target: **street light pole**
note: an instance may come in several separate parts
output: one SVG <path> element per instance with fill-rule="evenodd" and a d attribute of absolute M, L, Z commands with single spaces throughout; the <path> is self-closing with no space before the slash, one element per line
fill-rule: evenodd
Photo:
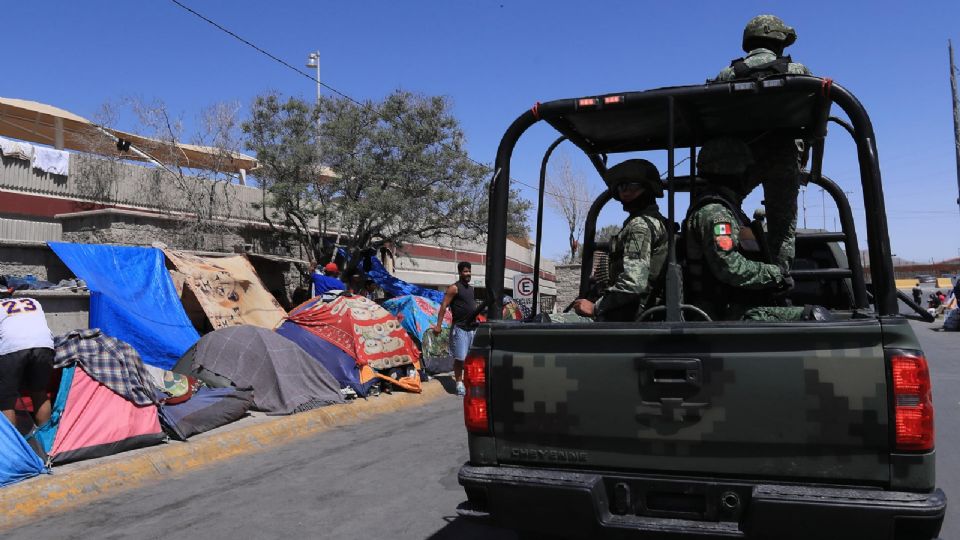
<path fill-rule="evenodd" d="M 316 68 L 316 77 L 315 77 L 317 89 L 317 103 L 319 103 L 321 99 L 321 90 L 320 67 L 320 54 L 318 50 L 313 52 L 309 53 L 306 68 Z"/>

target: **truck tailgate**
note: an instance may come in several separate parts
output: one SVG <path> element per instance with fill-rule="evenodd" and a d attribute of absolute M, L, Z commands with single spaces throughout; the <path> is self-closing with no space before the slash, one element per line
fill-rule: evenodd
<path fill-rule="evenodd" d="M 525 325 L 493 326 L 490 337 L 490 411 L 499 463 L 532 466 L 556 466 L 694 474 L 698 472 L 756 478 L 811 479 L 883 485 L 889 482 L 888 387 L 880 324 L 875 319 L 834 323 L 744 324 L 627 325 L 607 324 L 571 327 L 564 325 Z"/>

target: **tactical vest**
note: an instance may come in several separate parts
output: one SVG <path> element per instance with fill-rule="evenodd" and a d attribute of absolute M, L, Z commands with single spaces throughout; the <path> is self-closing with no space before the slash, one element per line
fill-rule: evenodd
<path fill-rule="evenodd" d="M 686 301 L 699 307 L 705 311 L 715 320 L 726 320 L 730 318 L 738 318 L 744 306 L 772 305 L 769 292 L 744 289 L 733 287 L 717 279 L 707 264 L 699 238 L 692 238 L 690 220 L 696 213 L 709 204 L 720 204 L 730 211 L 740 226 L 739 241 L 734 247 L 737 252 L 749 260 L 767 263 L 768 258 L 762 236 L 762 228 L 758 222 L 752 222 L 741 209 L 739 205 L 720 194 L 716 193 L 702 196 L 688 211 L 683 227 L 686 258 L 684 277 Z"/>
<path fill-rule="evenodd" d="M 754 66 L 750 66 L 745 62 L 745 58 L 739 58 L 731 62 L 731 67 L 733 70 L 735 79 L 743 79 L 750 78 L 759 80 L 772 75 L 789 74 L 789 66 L 792 62 L 790 55 L 778 57 L 772 61 Z"/>
<path fill-rule="evenodd" d="M 665 281 L 667 252 L 666 229 L 668 222 L 662 216 L 656 215 L 652 216 L 637 212 L 632 214 L 624 221 L 624 227 L 634 218 L 639 217 L 644 221 L 651 232 L 650 244 L 651 248 L 650 273 L 646 296 L 628 304 L 616 308 L 604 314 L 603 320 L 613 320 L 630 321 L 635 320 L 645 308 L 654 306 L 661 301 Z M 623 262 L 624 256 L 624 245 L 619 234 L 611 238 L 610 254 L 608 262 L 608 275 L 611 280 L 615 280 L 624 270 Z M 656 221 L 662 225 L 662 232 L 655 226 Z"/>

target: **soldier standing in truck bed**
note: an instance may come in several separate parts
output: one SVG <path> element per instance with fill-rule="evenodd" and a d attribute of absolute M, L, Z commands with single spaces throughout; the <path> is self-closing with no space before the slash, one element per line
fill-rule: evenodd
<path fill-rule="evenodd" d="M 797 210 L 797 197 L 799 192 L 801 163 L 803 159 L 804 145 L 802 141 L 769 132 L 756 140 L 748 141 L 757 163 L 755 170 L 763 184 L 767 221 L 767 243 L 773 259 L 776 264 L 789 268 L 794 258 Z M 802 64 L 793 62 L 790 56 L 783 56 L 784 49 L 796 41 L 797 35 L 795 30 L 778 17 L 771 15 L 759 15 L 748 22 L 743 33 L 742 48 L 747 55 L 734 61 L 717 76 L 716 81 L 752 78 L 756 79 L 779 74 L 811 75 L 810 70 Z"/>

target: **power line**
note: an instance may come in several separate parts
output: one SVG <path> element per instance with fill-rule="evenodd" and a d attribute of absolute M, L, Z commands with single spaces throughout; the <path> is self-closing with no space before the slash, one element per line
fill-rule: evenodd
<path fill-rule="evenodd" d="M 255 50 L 304 77 L 359 106 L 364 106 L 361 102 L 331 86 L 285 61 L 205 16 L 177 0 L 171 0 L 171 2 Z M 544 191 L 544 193 L 558 198 L 582 202 L 589 204 L 591 201 L 581 201 L 560 194 Z M 492 168 L 474 159 L 468 155 L 466 159 L 490 172 L 494 172 Z M 509 180 L 539 191 L 540 187 L 512 178 Z M 442 141 L 436 141 L 441 145 L 451 149 L 451 145 Z M 397 119 L 402 122 L 403 118 L 398 115 Z"/>

